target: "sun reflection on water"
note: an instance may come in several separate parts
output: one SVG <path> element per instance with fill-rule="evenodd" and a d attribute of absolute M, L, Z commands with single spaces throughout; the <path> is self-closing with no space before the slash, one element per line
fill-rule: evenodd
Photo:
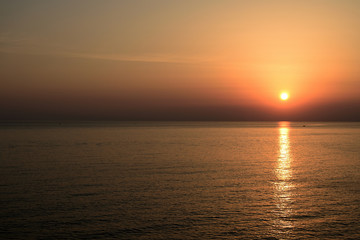
<path fill-rule="evenodd" d="M 274 189 L 275 187 L 274 195 L 276 203 L 276 212 L 275 210 L 276 218 L 276 226 L 284 230 L 286 229 L 290 229 L 293 227 L 292 222 L 290 219 L 292 213 L 292 209 L 291 205 L 292 201 L 291 188 L 293 187 L 291 182 L 292 176 L 290 147 L 289 128 L 289 122 L 279 122 L 279 153 L 275 170 L 276 179 L 274 182 Z"/>

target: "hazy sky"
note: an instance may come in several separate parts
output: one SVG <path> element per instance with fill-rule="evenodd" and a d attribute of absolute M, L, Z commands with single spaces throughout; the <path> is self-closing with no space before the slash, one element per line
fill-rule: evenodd
<path fill-rule="evenodd" d="M 0 0 L 0 120 L 222 120 L 360 120 L 360 0 L 314 0 L 304 1 L 286 0 L 282 1 L 260 0 L 243 1 L 215 0 L 163 0 L 128 0 L 63 0 L 59 1 L 37 0 Z M 291 95 L 287 102 L 281 102 L 278 95 L 285 90 Z"/>

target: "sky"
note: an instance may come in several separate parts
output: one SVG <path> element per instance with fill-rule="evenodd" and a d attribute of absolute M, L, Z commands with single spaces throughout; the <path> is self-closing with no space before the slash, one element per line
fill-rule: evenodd
<path fill-rule="evenodd" d="M 314 0 L 308 1 L 282 0 L 218 0 L 67 0 L 55 1 L 41 0 L 0 0 L 0 121 L 45 120 L 221 120 L 228 121 L 275 120 L 320 121 L 335 120 L 360 121 L 360 0 Z M 288 101 L 281 101 L 279 97 L 282 91 L 290 95 Z"/>

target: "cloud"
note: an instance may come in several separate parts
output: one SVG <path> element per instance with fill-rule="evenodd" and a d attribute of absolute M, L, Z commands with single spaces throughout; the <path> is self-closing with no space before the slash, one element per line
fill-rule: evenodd
<path fill-rule="evenodd" d="M 59 55 L 70 57 L 93 59 L 108 60 L 115 61 L 136 62 L 140 62 L 163 63 L 202 63 L 212 61 L 207 58 L 202 57 L 186 56 L 182 56 L 166 54 L 154 54 L 134 55 L 112 54 L 102 54 L 82 53 L 65 52 L 63 53 L 59 53 Z"/>
<path fill-rule="evenodd" d="M 187 64 L 196 63 L 207 63 L 217 61 L 213 58 L 202 56 L 192 56 L 168 54 L 143 54 L 139 55 L 133 54 L 125 54 L 117 53 L 119 54 L 98 53 L 70 51 L 61 46 L 47 43 L 44 44 L 34 39 L 26 38 L 16 38 L 8 35 L 4 34 L 0 36 L 0 52 L 5 53 L 23 54 L 32 55 L 58 56 L 72 58 L 93 59 L 114 61 L 129 62 L 137 62 L 160 63 L 189 63 Z"/>

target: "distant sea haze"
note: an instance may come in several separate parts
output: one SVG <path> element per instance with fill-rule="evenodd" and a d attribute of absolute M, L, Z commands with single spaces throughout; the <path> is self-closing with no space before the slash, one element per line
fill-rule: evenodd
<path fill-rule="evenodd" d="M 360 239 L 360 123 L 354 122 L 129 122 L 46 123 L 4 123 L 0 127 L 0 186 L 1 192 L 0 239 L 228 239 Z"/>
<path fill-rule="evenodd" d="M 124 99 L 118 99 L 114 97 L 105 97 L 100 100 L 96 98 L 91 97 L 80 100 L 74 96 L 67 95 L 67 100 L 41 98 L 42 97 L 28 99 L 14 98 L 5 98 L 6 94 L 0 98 L 6 104 L 0 105 L 1 109 L 0 114 L 0 124 L 12 122 L 54 122 L 62 121 L 66 122 L 73 121 L 162 121 L 277 121 L 280 119 L 285 119 L 291 121 L 360 121 L 360 112 L 358 109 L 360 105 L 360 101 L 356 100 L 352 101 L 319 103 L 314 102 L 301 106 L 286 106 L 291 103 L 284 103 L 275 107 L 267 107 L 263 105 L 247 105 L 244 103 L 237 105 L 208 104 L 202 105 L 196 105 L 195 102 L 188 103 L 165 100 L 158 102 L 139 99 L 135 101 Z M 19 102 L 25 102 L 19 106 L 15 104 Z M 48 93 L 51 96 L 57 94 Z"/>

